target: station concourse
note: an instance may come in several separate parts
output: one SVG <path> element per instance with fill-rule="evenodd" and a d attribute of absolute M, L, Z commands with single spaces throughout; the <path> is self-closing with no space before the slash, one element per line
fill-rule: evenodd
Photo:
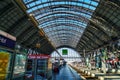
<path fill-rule="evenodd" d="M 120 0 L 0 0 L 0 80 L 120 80 Z"/>

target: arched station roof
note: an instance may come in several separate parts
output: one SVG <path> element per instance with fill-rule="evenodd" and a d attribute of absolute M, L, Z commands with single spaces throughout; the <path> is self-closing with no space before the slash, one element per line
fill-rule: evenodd
<path fill-rule="evenodd" d="M 120 0 L 1 0 L 0 3 L 0 30 L 4 31 L 16 37 L 17 39 L 17 43 L 28 48 L 36 49 L 36 44 L 40 42 L 40 47 L 38 51 L 49 54 L 57 48 L 62 47 L 66 47 L 66 46 L 74 49 L 80 52 L 84 50 L 89 51 L 94 50 L 105 45 L 110 43 L 112 41 L 120 39 Z M 37 22 L 37 27 L 30 17 L 31 14 L 34 17 Z M 41 29 L 42 30 L 44 31 L 42 33 Z"/>
<path fill-rule="evenodd" d="M 26 10 L 28 14 L 32 14 L 35 17 L 39 24 L 39 28 L 42 28 L 45 32 L 49 39 L 54 45 L 55 47 L 59 47 L 65 45 L 75 48 L 77 45 L 83 33 L 89 22 L 94 11 L 99 3 L 99 1 L 95 0 L 23 0 L 23 1 L 27 8 L 27 10 Z"/>

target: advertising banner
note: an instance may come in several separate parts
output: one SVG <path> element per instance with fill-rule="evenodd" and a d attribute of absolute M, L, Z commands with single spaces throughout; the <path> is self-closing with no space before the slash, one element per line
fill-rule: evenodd
<path fill-rule="evenodd" d="M 16 37 L 13 36 L 1 30 L 0 31 L 0 46 L 2 46 L 10 48 L 14 48 L 15 47 Z"/>
<path fill-rule="evenodd" d="M 10 54 L 6 52 L 2 51 L 0 51 L 0 80 L 5 80 L 6 77 L 8 72 L 7 73 L 8 69 L 9 61 Z"/>
<path fill-rule="evenodd" d="M 0 46 L 2 46 L 10 48 L 14 48 L 15 46 L 15 41 L 12 40 L 8 38 L 1 35 L 0 36 Z"/>

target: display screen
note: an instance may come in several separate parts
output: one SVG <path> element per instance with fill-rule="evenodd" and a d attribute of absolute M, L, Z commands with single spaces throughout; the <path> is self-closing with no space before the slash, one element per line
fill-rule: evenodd
<path fill-rule="evenodd" d="M 67 49 L 63 49 L 62 51 L 62 55 L 68 55 L 68 50 Z"/>
<path fill-rule="evenodd" d="M 25 70 L 26 57 L 25 55 L 17 54 L 15 60 L 14 73 L 13 77 L 14 75 L 14 77 L 19 76 L 23 74 L 24 74 Z"/>
<path fill-rule="evenodd" d="M 9 52 L 0 51 L 0 80 L 5 80 L 6 76 L 7 76 L 9 63 L 10 59 L 10 55 Z"/>

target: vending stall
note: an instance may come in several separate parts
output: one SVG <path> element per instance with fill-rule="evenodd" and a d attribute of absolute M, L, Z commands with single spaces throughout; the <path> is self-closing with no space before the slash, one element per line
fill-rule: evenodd
<path fill-rule="evenodd" d="M 40 80 L 41 79 L 42 80 L 47 79 L 48 67 L 50 68 L 50 65 L 47 65 L 50 63 L 48 63 L 50 56 L 49 55 L 41 54 L 29 54 L 28 57 L 28 61 L 31 61 L 29 63 L 31 64 L 27 64 L 27 71 L 25 71 L 32 74 L 30 75 L 29 73 L 29 77 L 27 73 L 26 75 L 26 77 L 28 80 L 30 76 L 31 77 L 34 78 L 31 80 L 35 79 L 33 80 Z"/>
<path fill-rule="evenodd" d="M 14 57 L 15 53 L 14 55 L 14 49 L 16 41 L 16 38 L 13 36 L 5 32 L 0 30 L 0 80 L 11 80 L 13 71 L 13 67 L 12 69 L 13 65 Z"/>

